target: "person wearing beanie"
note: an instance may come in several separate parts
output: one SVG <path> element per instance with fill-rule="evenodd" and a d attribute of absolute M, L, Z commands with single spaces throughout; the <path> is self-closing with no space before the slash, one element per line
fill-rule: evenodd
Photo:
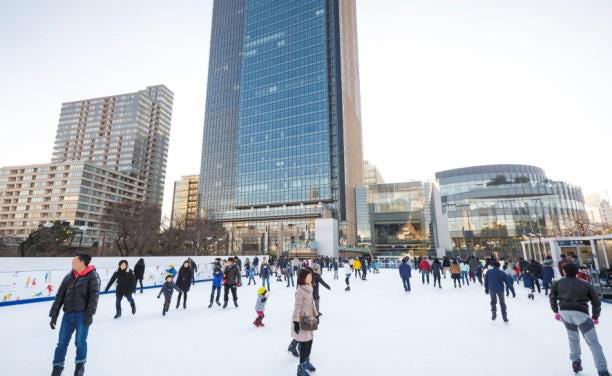
<path fill-rule="evenodd" d="M 120 318 L 122 313 L 121 304 L 123 297 L 127 299 L 131 307 L 132 314 L 136 314 L 136 308 L 135 303 L 132 297 L 132 293 L 135 291 L 136 279 L 132 270 L 128 268 L 128 264 L 127 260 L 121 260 L 118 266 L 118 270 L 114 272 L 105 289 L 105 293 L 107 293 L 111 286 L 117 281 L 116 292 L 116 312 L 115 319 Z"/>
<path fill-rule="evenodd" d="M 492 316 L 492 320 L 496 320 L 496 309 L 497 301 L 499 300 L 503 321 L 507 323 L 508 321 L 504 293 L 507 286 L 506 274 L 500 270 L 500 263 L 494 260 L 492 263 L 493 268 L 488 271 L 485 275 L 484 285 L 486 294 L 490 295 L 490 301 Z"/>
<path fill-rule="evenodd" d="M 269 295 L 267 289 L 264 287 L 260 287 L 257 292 L 257 298 L 255 308 L 256 314 L 257 312 L 257 317 L 253 323 L 257 327 L 262 327 L 264 326 L 263 322 L 262 322 L 265 316 L 264 314 L 265 308 L 266 303 Z"/>
<path fill-rule="evenodd" d="M 609 376 L 607 364 L 602 347 L 598 340 L 595 325 L 599 325 L 599 318 L 601 311 L 601 303 L 593 286 L 587 282 L 577 279 L 578 267 L 572 263 L 567 263 L 562 267 L 565 277 L 553 283 L 549 297 L 551 307 L 557 321 L 562 321 L 567 331 L 570 349 L 570 358 L 572 362 L 572 368 L 575 373 L 582 371 L 580 340 L 580 331 L 591 351 L 599 376 Z M 591 305 L 592 313 L 589 317 L 589 301 Z"/>
<path fill-rule="evenodd" d="M 163 317 L 168 312 L 174 290 L 180 293 L 180 289 L 179 289 L 174 282 L 174 278 L 172 274 L 168 274 L 165 278 L 165 281 L 160 290 L 157 297 L 159 299 L 163 293 L 164 297 L 164 303 L 162 313 Z"/>

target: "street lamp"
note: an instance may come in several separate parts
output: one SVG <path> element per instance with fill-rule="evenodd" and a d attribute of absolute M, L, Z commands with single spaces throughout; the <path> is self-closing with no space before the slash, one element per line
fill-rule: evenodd
<path fill-rule="evenodd" d="M 77 251 L 80 252 L 82 243 L 83 237 L 84 232 L 86 232 L 88 228 L 87 226 L 83 226 L 79 227 L 79 233 L 80 235 L 79 239 L 79 243 Z"/>

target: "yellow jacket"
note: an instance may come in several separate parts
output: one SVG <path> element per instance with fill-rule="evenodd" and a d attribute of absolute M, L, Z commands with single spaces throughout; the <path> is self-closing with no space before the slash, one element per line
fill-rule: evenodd
<path fill-rule="evenodd" d="M 354 269 L 361 269 L 361 262 L 359 260 L 355 260 L 353 266 Z"/>

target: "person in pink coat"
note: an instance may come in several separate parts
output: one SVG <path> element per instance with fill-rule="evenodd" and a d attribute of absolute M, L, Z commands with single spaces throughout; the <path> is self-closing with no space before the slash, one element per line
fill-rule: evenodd
<path fill-rule="evenodd" d="M 310 363 L 310 355 L 314 336 L 314 332 L 310 330 L 305 330 L 300 327 L 300 323 L 303 318 L 309 318 L 316 319 L 318 324 L 318 313 L 315 306 L 313 298 L 313 290 L 312 283 L 313 279 L 312 270 L 308 269 L 301 269 L 297 281 L 297 287 L 295 295 L 295 301 L 292 320 L 291 336 L 298 344 L 300 363 L 297 370 L 297 376 L 306 376 L 317 369 Z"/>

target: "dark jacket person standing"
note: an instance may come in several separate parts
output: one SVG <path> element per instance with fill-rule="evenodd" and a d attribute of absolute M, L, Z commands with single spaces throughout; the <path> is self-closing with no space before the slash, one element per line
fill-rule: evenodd
<path fill-rule="evenodd" d="M 132 295 L 135 287 L 135 278 L 132 270 L 128 270 L 128 264 L 127 260 L 121 260 L 119 263 L 118 269 L 112 276 L 105 289 L 105 294 L 109 290 L 113 283 L 117 282 L 116 291 L 116 315 L 113 317 L 116 319 L 120 317 L 122 312 L 121 301 L 125 296 L 131 306 L 132 314 L 135 314 L 136 308 Z"/>
<path fill-rule="evenodd" d="M 410 284 L 411 272 L 411 268 L 407 261 L 409 261 L 405 258 L 404 258 L 401 263 L 399 267 L 399 273 L 403 283 L 403 286 L 406 292 L 409 292 L 411 289 Z"/>
<path fill-rule="evenodd" d="M 62 281 L 50 311 L 51 322 L 50 323 L 51 329 L 55 329 L 60 310 L 63 306 L 64 314 L 61 323 L 58 342 L 54 355 L 52 376 L 58 376 L 62 373 L 68 346 L 74 332 L 76 331 L 76 361 L 75 375 L 80 376 L 84 375 L 84 365 L 86 361 L 87 349 L 87 338 L 89 327 L 93 321 L 93 317 L 96 312 L 100 287 L 100 279 L 93 265 L 90 265 L 91 256 L 84 254 L 79 254 L 72 259 L 72 270 Z"/>
<path fill-rule="evenodd" d="M 499 300 L 503 321 L 508 322 L 504 293 L 506 285 L 506 274 L 500 270 L 500 263 L 496 261 L 492 262 L 493 268 L 488 271 L 485 276 L 485 293 L 490 294 L 491 302 L 490 300 L 492 315 L 492 320 L 496 320 L 496 309 L 497 301 Z"/>
<path fill-rule="evenodd" d="M 609 376 L 607 364 L 602 347 L 598 340 L 595 327 L 599 322 L 599 316 L 601 312 L 601 303 L 592 285 L 576 278 L 578 267 L 571 263 L 562 265 L 565 277 L 553 283 L 549 297 L 551 307 L 555 315 L 555 319 L 564 323 L 568 336 L 570 348 L 570 357 L 574 372 L 582 371 L 581 358 L 580 339 L 579 332 L 581 332 L 592 353 L 599 376 Z M 589 318 L 589 301 L 592 308 L 592 314 Z"/>
<path fill-rule="evenodd" d="M 143 292 L 143 282 L 145 271 L 145 263 L 143 258 L 140 258 L 134 267 L 135 286 L 134 291 L 136 291 L 137 285 L 136 287 L 136 283 L 140 282 L 140 287 L 141 295 Z"/>
<path fill-rule="evenodd" d="M 192 267 L 192 263 L 187 259 L 179 270 L 176 282 L 176 286 L 180 289 L 179 290 L 176 307 L 178 309 L 181 301 L 181 297 L 184 297 L 183 304 L 183 308 L 186 309 L 187 295 L 193 282 L 194 274 Z"/>

